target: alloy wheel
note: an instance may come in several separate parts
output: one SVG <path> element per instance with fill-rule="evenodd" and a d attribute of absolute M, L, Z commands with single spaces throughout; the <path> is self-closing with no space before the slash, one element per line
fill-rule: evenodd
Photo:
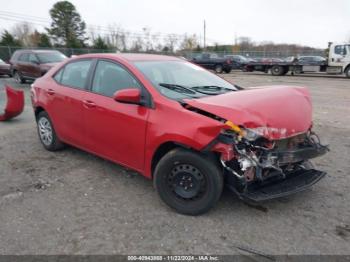
<path fill-rule="evenodd" d="M 49 146 L 52 144 L 53 140 L 53 133 L 50 121 L 46 118 L 45 117 L 41 117 L 38 122 L 39 136 L 44 145 Z"/>

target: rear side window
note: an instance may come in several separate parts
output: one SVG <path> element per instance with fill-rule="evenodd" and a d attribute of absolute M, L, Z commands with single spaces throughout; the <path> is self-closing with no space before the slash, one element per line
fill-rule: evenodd
<path fill-rule="evenodd" d="M 35 54 L 30 54 L 29 57 L 29 62 L 32 63 L 39 63 L 39 61 Z"/>
<path fill-rule="evenodd" d="M 85 87 L 86 81 L 88 77 L 89 70 L 92 62 L 91 60 L 83 60 L 79 61 L 68 63 L 64 68 L 62 73 L 62 69 L 55 75 L 54 79 L 63 85 L 82 89 L 86 88 Z"/>
<path fill-rule="evenodd" d="M 61 83 L 62 76 L 63 74 L 64 68 L 62 68 L 62 69 L 58 71 L 59 72 L 55 74 L 54 79 L 57 81 L 55 82 Z"/>
<path fill-rule="evenodd" d="M 97 65 L 94 78 L 92 87 L 92 91 L 99 94 L 107 96 L 112 97 L 116 91 L 129 88 L 141 88 L 137 80 L 125 69 L 123 67 L 111 62 L 105 61 L 99 61 Z"/>
<path fill-rule="evenodd" d="M 23 53 L 25 54 L 20 55 L 18 61 L 25 62 L 29 62 L 29 54 L 27 53 Z"/>

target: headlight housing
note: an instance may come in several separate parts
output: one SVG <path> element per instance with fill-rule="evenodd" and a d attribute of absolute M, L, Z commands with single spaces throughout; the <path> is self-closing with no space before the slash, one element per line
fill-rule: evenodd
<path fill-rule="evenodd" d="M 262 136 L 262 134 L 258 131 L 260 130 L 246 128 L 242 130 L 242 137 L 243 137 L 249 141 L 254 141 L 258 139 L 258 138 Z"/>
<path fill-rule="evenodd" d="M 226 121 L 225 124 L 228 126 L 236 133 L 241 137 L 242 137 L 249 141 L 254 141 L 261 137 L 285 137 L 287 130 L 284 128 L 263 127 L 250 128 L 246 128 L 240 127 L 234 124 L 230 121 Z"/>

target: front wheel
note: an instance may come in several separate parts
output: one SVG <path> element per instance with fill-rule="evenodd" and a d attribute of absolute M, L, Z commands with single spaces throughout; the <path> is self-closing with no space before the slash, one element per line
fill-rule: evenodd
<path fill-rule="evenodd" d="M 345 71 L 345 74 L 347 78 L 350 78 L 350 67 L 349 65 Z"/>
<path fill-rule="evenodd" d="M 46 112 L 42 110 L 37 117 L 37 127 L 39 138 L 45 149 L 49 151 L 56 151 L 61 149 L 65 146 L 64 145 L 60 140 L 57 135 L 55 131 L 50 118 Z"/>
<path fill-rule="evenodd" d="M 154 175 L 154 185 L 161 198 L 166 204 L 180 213 L 188 215 L 199 215 L 208 211 L 216 204 L 220 197 L 223 189 L 223 177 L 222 173 L 216 164 L 214 159 L 208 157 L 192 151 L 179 148 L 171 151 L 162 158 L 157 165 Z"/>

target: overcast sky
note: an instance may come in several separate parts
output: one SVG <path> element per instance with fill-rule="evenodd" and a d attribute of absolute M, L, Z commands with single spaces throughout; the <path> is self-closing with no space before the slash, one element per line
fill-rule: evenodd
<path fill-rule="evenodd" d="M 203 22 L 205 18 L 207 25 L 207 37 L 209 43 L 215 41 L 222 44 L 230 44 L 234 42 L 235 35 L 251 37 L 255 41 L 273 41 L 279 43 L 290 43 L 303 44 L 322 48 L 326 48 L 328 41 L 342 42 L 350 39 L 350 0 L 294 0 L 290 1 L 282 0 L 221 0 L 217 1 L 209 0 L 100 0 L 96 1 L 88 0 L 71 0 L 87 24 L 106 26 L 110 24 L 117 24 L 132 32 L 140 32 L 145 27 L 149 27 L 154 32 L 182 34 L 184 33 L 195 34 L 203 36 Z M 50 20 L 48 12 L 56 0 L 0 0 L 0 12 L 6 11 L 34 16 Z M 0 19 L 0 29 L 9 28 L 16 22 Z"/>

